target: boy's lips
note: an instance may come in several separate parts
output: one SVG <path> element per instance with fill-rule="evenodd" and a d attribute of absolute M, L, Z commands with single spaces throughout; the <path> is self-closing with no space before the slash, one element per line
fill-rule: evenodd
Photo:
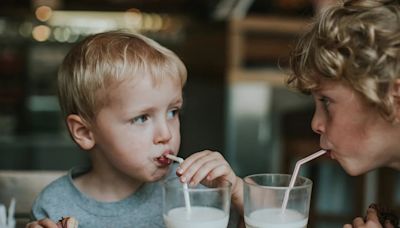
<path fill-rule="evenodd" d="M 164 156 L 161 156 L 156 159 L 159 164 L 164 165 L 169 165 L 173 162 L 171 160 L 167 158 L 163 155 Z"/>
<path fill-rule="evenodd" d="M 160 156 L 156 158 L 156 161 L 160 164 L 164 166 L 170 165 L 172 162 L 173 161 L 169 159 L 164 155 L 170 154 L 174 154 L 170 151 L 167 151 L 165 152 Z"/>
<path fill-rule="evenodd" d="M 327 154 L 331 159 L 335 159 L 335 158 L 331 150 L 327 149 Z"/>

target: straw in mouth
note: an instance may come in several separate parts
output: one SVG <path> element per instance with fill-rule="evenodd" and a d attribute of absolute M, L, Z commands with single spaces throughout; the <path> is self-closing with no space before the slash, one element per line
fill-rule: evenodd
<path fill-rule="evenodd" d="M 188 188 L 188 184 L 187 183 L 183 183 L 183 185 L 185 205 L 187 212 L 188 216 L 191 212 L 191 206 L 189 194 Z M 184 160 L 183 158 L 178 157 L 171 154 L 168 154 L 164 156 L 168 158 L 181 164 Z"/>
<path fill-rule="evenodd" d="M 284 199 L 281 210 L 281 214 L 282 212 L 283 214 L 286 209 L 288 201 L 288 199 L 290 191 L 294 186 L 295 181 L 298 175 L 299 170 L 301 165 L 314 159 L 326 153 L 327 151 L 322 149 L 296 162 L 295 168 L 290 181 L 289 188 L 286 190 Z"/>
<path fill-rule="evenodd" d="M 171 160 L 178 162 L 179 163 L 181 163 L 185 160 L 182 158 L 178 157 L 171 154 L 168 154 L 164 156 Z"/>

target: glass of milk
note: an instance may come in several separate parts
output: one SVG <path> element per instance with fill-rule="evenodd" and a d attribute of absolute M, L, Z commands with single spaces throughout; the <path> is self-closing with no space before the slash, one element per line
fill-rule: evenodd
<path fill-rule="evenodd" d="M 167 228 L 205 228 L 226 228 L 228 224 L 230 207 L 231 191 L 231 183 L 226 181 L 210 183 L 205 186 L 200 184 L 194 187 L 190 186 L 185 189 L 177 177 L 164 181 L 163 186 L 163 217 Z"/>
<path fill-rule="evenodd" d="M 311 180 L 300 176 L 296 178 L 294 187 L 290 189 L 286 208 L 282 208 L 282 206 L 286 192 L 288 192 L 291 175 L 283 174 L 257 174 L 244 177 L 244 212 L 246 228 L 262 228 L 266 227 L 271 228 L 303 228 L 307 227 L 310 203 L 312 184 Z"/>

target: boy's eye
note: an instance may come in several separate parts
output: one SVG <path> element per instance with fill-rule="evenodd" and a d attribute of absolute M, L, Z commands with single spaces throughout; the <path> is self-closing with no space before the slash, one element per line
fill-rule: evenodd
<path fill-rule="evenodd" d="M 148 116 L 146 115 L 140 115 L 142 116 L 135 117 L 132 121 L 133 124 L 141 124 L 148 120 Z"/>
<path fill-rule="evenodd" d="M 171 119 L 179 114 L 179 109 L 172 109 L 174 110 L 170 110 L 167 114 L 168 119 Z"/>
<path fill-rule="evenodd" d="M 319 100 L 323 105 L 325 109 L 329 109 L 328 108 L 330 104 L 330 102 L 329 98 L 325 97 L 321 97 Z"/>

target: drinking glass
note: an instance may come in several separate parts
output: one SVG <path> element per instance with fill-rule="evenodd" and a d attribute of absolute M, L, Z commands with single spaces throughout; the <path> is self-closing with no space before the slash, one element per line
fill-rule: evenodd
<path fill-rule="evenodd" d="M 226 181 L 213 182 L 207 183 L 207 186 L 201 185 L 200 184 L 194 187 L 183 188 L 183 185 L 178 178 L 172 178 L 163 182 L 163 217 L 167 228 L 205 228 L 226 228 L 228 224 L 230 207 L 231 189 L 231 183 Z"/>
<path fill-rule="evenodd" d="M 289 184 L 291 179 L 291 175 L 283 174 L 257 174 L 244 177 L 244 212 L 246 227 L 249 228 L 262 228 L 266 227 L 271 228 L 303 228 L 307 227 L 309 211 L 312 186 L 312 181 L 304 177 L 297 177 L 293 188 L 289 190 Z M 282 208 L 282 206 L 286 194 L 288 195 L 287 206 Z"/>

